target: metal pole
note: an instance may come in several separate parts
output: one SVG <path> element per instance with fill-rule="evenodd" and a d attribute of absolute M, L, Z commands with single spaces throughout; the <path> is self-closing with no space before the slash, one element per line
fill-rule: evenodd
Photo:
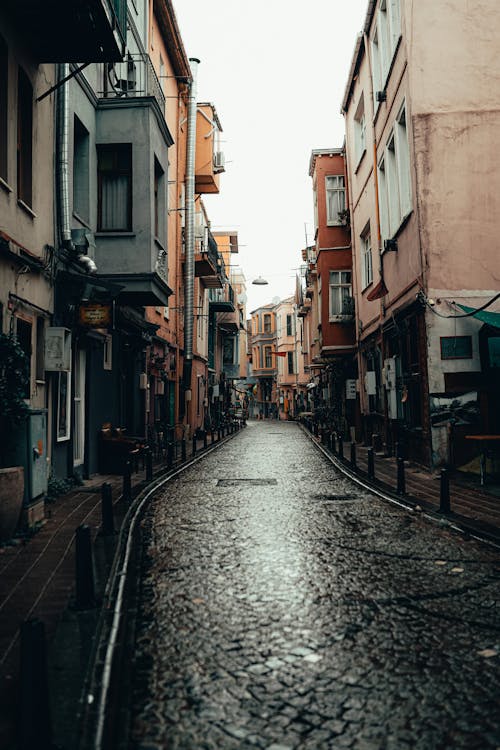
<path fill-rule="evenodd" d="M 351 442 L 350 447 L 350 462 L 353 468 L 356 468 L 357 463 L 356 460 L 356 444 L 355 442 Z"/>
<path fill-rule="evenodd" d="M 195 456 L 196 454 L 197 446 L 197 442 L 196 435 L 194 435 L 192 441 L 192 455 Z"/>
<path fill-rule="evenodd" d="M 132 498 L 131 479 L 131 465 L 130 461 L 126 461 L 124 466 L 123 477 L 123 485 L 122 494 L 124 502 L 130 503 Z"/>
<path fill-rule="evenodd" d="M 174 460 L 174 446 L 173 442 L 169 442 L 167 446 L 167 464 L 168 468 L 171 468 L 173 464 Z"/>
<path fill-rule="evenodd" d="M 43 622 L 37 619 L 31 619 L 22 623 L 20 627 L 20 696 L 19 729 L 20 750 L 32 750 L 36 748 L 43 750 L 49 750 L 52 746 L 52 734 L 50 714 L 45 627 Z"/>
<path fill-rule="evenodd" d="M 101 487 L 101 525 L 100 534 L 103 536 L 113 535 L 115 531 L 114 524 L 112 494 L 112 485 L 108 483 L 103 483 Z"/>
<path fill-rule="evenodd" d="M 203 437 L 203 446 L 205 450 L 208 446 L 208 439 L 207 432 L 205 429 Z"/>
<path fill-rule="evenodd" d="M 405 475 L 405 470 L 404 459 L 398 456 L 397 461 L 397 493 L 403 496 L 406 492 Z"/>
<path fill-rule="evenodd" d="M 440 513 L 447 514 L 451 512 L 450 496 L 449 481 L 449 473 L 447 469 L 443 467 L 440 474 Z"/>
<path fill-rule="evenodd" d="M 146 453 L 145 459 L 146 461 L 146 481 L 150 482 L 153 478 L 153 470 L 152 453 L 151 449 L 148 449 Z"/>
<path fill-rule="evenodd" d="M 181 444 L 181 459 L 182 461 L 186 461 L 187 450 L 185 437 L 184 439 L 183 437 Z"/>
<path fill-rule="evenodd" d="M 343 439 L 341 435 L 339 435 L 338 454 L 339 458 L 342 459 L 344 458 L 344 452 Z"/>
<path fill-rule="evenodd" d="M 94 582 L 93 556 L 90 529 L 88 525 L 80 525 L 75 532 L 75 568 L 76 590 L 76 610 L 82 610 L 94 608 L 96 605 Z"/>
<path fill-rule="evenodd" d="M 371 480 L 375 478 L 374 455 L 374 451 L 372 447 L 367 448 L 367 470 L 368 476 Z"/>

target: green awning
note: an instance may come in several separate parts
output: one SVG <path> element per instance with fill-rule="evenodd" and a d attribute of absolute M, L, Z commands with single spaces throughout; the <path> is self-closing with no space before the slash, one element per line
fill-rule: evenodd
<path fill-rule="evenodd" d="M 468 307 L 464 305 L 457 303 L 457 306 L 461 308 L 464 312 L 468 313 L 472 313 L 472 316 L 481 321 L 493 327 L 500 328 L 500 312 L 491 312 L 480 310 L 475 311 L 475 308 Z"/>

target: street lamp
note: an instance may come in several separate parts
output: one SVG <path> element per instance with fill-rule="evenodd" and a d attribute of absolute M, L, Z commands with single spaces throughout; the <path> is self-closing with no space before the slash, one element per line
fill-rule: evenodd
<path fill-rule="evenodd" d="M 251 283 L 254 285 L 268 285 L 268 281 L 263 278 L 261 277 L 263 276 L 259 276 L 259 277 L 252 281 Z"/>

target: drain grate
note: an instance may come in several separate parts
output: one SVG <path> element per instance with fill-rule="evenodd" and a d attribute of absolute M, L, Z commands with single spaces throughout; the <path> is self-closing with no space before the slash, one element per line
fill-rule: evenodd
<path fill-rule="evenodd" d="M 226 487 L 230 487 L 243 485 L 256 486 L 264 486 L 277 485 L 277 479 L 249 478 L 233 478 L 231 479 L 219 479 L 217 482 L 217 486 Z"/>
<path fill-rule="evenodd" d="M 353 501 L 358 499 L 356 495 L 352 494 L 316 494 L 310 496 L 312 500 L 319 501 Z"/>

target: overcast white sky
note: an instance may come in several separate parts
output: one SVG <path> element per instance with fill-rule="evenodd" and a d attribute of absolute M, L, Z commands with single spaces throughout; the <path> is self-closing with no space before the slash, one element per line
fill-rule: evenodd
<path fill-rule="evenodd" d="M 248 311 L 277 297 L 283 298 L 293 294 L 295 270 L 301 262 L 300 252 L 307 242 L 313 243 L 312 187 L 308 171 L 311 149 L 342 146 L 345 125 L 340 109 L 357 33 L 362 29 L 368 0 L 310 0 L 304 3 L 274 0 L 173 0 L 187 55 L 201 60 L 198 70 L 198 100 L 214 103 L 223 129 L 221 146 L 226 158 L 226 171 L 221 177 L 220 195 L 203 197 L 214 230 L 237 229 L 241 252 L 232 259 L 242 267 L 247 280 Z M 255 286 L 250 282 L 260 274 L 268 280 L 269 286 Z"/>

